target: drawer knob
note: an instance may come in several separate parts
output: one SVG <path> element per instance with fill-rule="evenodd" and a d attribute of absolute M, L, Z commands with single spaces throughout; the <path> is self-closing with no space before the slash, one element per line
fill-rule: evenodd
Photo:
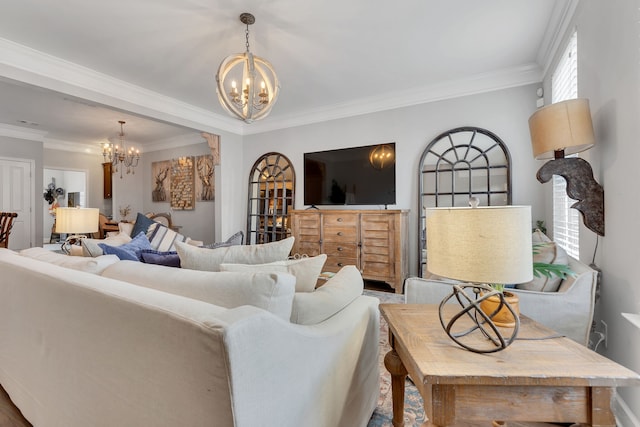
<path fill-rule="evenodd" d="M 342 247 L 338 247 L 337 250 L 339 251 L 343 251 L 343 248 Z"/>
<path fill-rule="evenodd" d="M 344 220 L 340 217 L 338 217 L 337 220 L 337 222 L 341 222 Z"/>
<path fill-rule="evenodd" d="M 338 265 L 336 266 L 343 267 L 344 264 L 340 262 L 336 264 Z"/>
<path fill-rule="evenodd" d="M 338 237 L 339 236 L 342 236 L 344 234 L 341 232 L 337 232 Z"/>

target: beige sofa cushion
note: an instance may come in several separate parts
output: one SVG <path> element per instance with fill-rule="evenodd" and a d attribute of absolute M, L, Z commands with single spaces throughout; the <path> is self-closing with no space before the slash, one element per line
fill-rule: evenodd
<path fill-rule="evenodd" d="M 551 240 L 543 233 L 537 229 L 532 236 L 532 243 L 536 251 L 533 256 L 533 262 L 568 265 L 569 261 L 568 255 L 564 249 Z M 563 278 L 555 276 L 549 277 L 544 276 L 538 277 L 534 276 L 532 281 L 515 286 L 519 289 L 542 292 L 557 292 Z"/>
<path fill-rule="evenodd" d="M 317 281 L 327 258 L 327 254 L 322 254 L 315 257 L 305 257 L 291 260 L 279 261 L 263 264 L 230 264 L 224 263 L 220 265 L 220 271 L 250 272 L 278 272 L 289 273 L 296 277 L 296 292 L 311 292 L 315 289 Z"/>
<path fill-rule="evenodd" d="M 354 265 L 345 266 L 341 269 L 323 285 L 312 292 L 297 292 L 294 297 L 291 318 L 291 322 L 303 325 L 311 325 L 319 323 L 331 317 L 346 307 L 363 293 L 364 285 L 361 274 Z"/>
<path fill-rule="evenodd" d="M 96 274 L 100 274 L 107 267 L 119 261 L 118 257 L 114 255 L 103 255 L 95 257 L 87 257 L 69 256 L 64 254 L 56 253 L 40 247 L 34 247 L 19 251 L 20 255 L 30 258 L 72 269 Z"/>
<path fill-rule="evenodd" d="M 199 300 L 227 308 L 233 308 L 245 305 L 250 305 L 266 310 L 283 319 L 288 321 L 291 315 L 293 296 L 295 292 L 295 279 L 292 275 L 280 273 L 250 273 L 197 271 L 129 261 L 122 261 L 108 267 L 103 271 L 102 276 L 123 281 L 137 285 Z"/>
<path fill-rule="evenodd" d="M 182 242 L 176 242 L 175 247 L 180 259 L 182 268 L 186 269 L 210 271 L 220 271 L 220 265 L 224 263 L 231 264 L 261 264 L 286 260 L 290 252 L 294 242 L 294 236 L 289 238 L 270 243 L 251 245 L 242 245 L 223 247 L 212 249 L 196 247 Z"/>

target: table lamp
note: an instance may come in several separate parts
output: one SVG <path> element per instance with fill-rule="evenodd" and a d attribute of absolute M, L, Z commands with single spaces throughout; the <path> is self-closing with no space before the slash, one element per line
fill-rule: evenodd
<path fill-rule="evenodd" d="M 533 265 L 531 223 L 531 206 L 493 206 L 489 207 L 466 207 L 426 208 L 427 270 L 436 275 L 468 283 L 475 284 L 476 292 L 489 291 L 498 296 L 511 313 L 510 320 L 515 323 L 510 340 L 505 340 L 491 320 L 496 313 L 488 313 L 470 317 L 476 321 L 476 329 L 488 324 L 497 337 L 495 343 L 504 348 L 514 340 L 519 326 L 518 311 L 504 301 L 503 293 L 485 285 L 502 285 L 529 282 L 533 277 Z M 483 300 L 492 296 L 488 294 L 474 302 L 468 299 L 469 307 L 460 300 L 460 296 L 455 296 L 464 308 L 460 315 L 466 314 L 470 309 L 478 310 Z M 460 335 L 453 335 L 441 317 L 441 323 L 451 338 L 459 344 L 470 350 L 480 352 L 497 351 L 493 349 L 487 351 L 469 347 L 459 340 Z M 443 299 L 443 304 L 453 296 Z"/>
<path fill-rule="evenodd" d="M 594 180 L 592 168 L 586 160 L 577 157 L 565 158 L 565 155 L 575 154 L 588 149 L 595 145 L 595 140 L 588 99 L 579 98 L 558 102 L 542 108 L 535 112 L 529 119 L 529 125 L 534 158 L 539 159 L 552 159 L 540 168 L 537 174 L 537 179 L 543 183 L 549 181 L 554 174 L 565 178 L 567 195 L 578 202 L 571 206 L 581 212 L 585 226 L 600 235 L 604 236 L 604 195 L 603 188 Z"/>
<path fill-rule="evenodd" d="M 62 246 L 62 250 L 69 255 L 71 246 L 82 238 L 88 237 L 84 233 L 96 233 L 99 229 L 99 209 L 95 208 L 65 207 L 58 207 L 56 210 L 56 225 L 55 229 L 56 233 L 62 233 L 69 234 Z"/>

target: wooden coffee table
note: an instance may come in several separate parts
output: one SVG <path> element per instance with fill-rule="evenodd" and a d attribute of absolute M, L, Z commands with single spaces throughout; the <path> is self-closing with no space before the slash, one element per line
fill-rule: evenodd
<path fill-rule="evenodd" d="M 640 375 L 567 338 L 550 338 L 555 332 L 523 316 L 517 340 L 503 351 L 486 354 L 474 353 L 459 346 L 447 336 L 440 323 L 437 305 L 400 304 L 380 304 L 380 310 L 389 325 L 389 337 L 392 349 L 385 357 L 385 365 L 392 375 L 393 423 L 395 427 L 403 426 L 404 398 L 404 382 L 408 373 L 423 397 L 427 420 L 422 426 L 446 426 L 458 421 L 487 421 L 491 420 L 572 423 L 582 423 L 597 426 L 615 426 L 615 419 L 611 409 L 612 400 L 617 386 L 640 386 Z M 446 305 L 450 313 L 459 311 L 458 305 Z"/>

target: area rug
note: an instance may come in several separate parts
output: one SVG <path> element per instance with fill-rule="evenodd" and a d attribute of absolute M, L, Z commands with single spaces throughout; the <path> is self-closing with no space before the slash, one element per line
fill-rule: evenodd
<path fill-rule="evenodd" d="M 390 349 L 388 338 L 388 326 L 385 320 L 381 316 L 380 323 L 380 352 L 379 356 L 380 374 L 380 392 L 377 406 L 368 424 L 368 427 L 392 427 L 392 419 L 393 415 L 392 406 L 392 400 L 391 379 L 390 375 L 384 366 L 384 357 Z M 424 409 L 422 399 L 416 387 L 407 379 L 405 387 L 404 422 L 406 427 L 419 426 L 424 422 Z M 404 295 L 378 291 L 369 290 L 365 290 L 363 294 L 378 298 L 381 303 L 404 303 Z"/>

